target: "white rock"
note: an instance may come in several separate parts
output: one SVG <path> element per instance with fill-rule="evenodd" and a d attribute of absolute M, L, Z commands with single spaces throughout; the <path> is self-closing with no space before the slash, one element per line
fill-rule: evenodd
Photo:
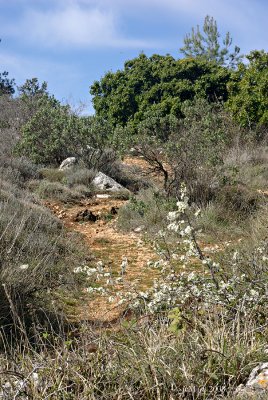
<path fill-rule="evenodd" d="M 249 376 L 248 380 L 245 385 L 239 385 L 237 389 L 236 390 L 236 394 L 241 395 L 249 395 L 253 393 L 255 393 L 268 392 L 268 362 L 260 364 L 258 366 L 253 369 Z"/>
<path fill-rule="evenodd" d="M 101 190 L 105 190 L 113 192 L 114 191 L 118 191 L 123 189 L 125 188 L 114 180 L 103 173 L 102 172 L 98 172 L 92 182 L 97 188 Z"/>
<path fill-rule="evenodd" d="M 72 167 L 77 163 L 77 159 L 74 157 L 69 157 L 65 159 L 61 164 L 59 168 L 59 170 L 64 170 L 68 169 Z"/>
<path fill-rule="evenodd" d="M 109 198 L 112 196 L 108 194 L 98 194 L 97 193 L 96 198 L 103 199 Z"/>
<path fill-rule="evenodd" d="M 134 229 L 134 232 L 138 233 L 142 232 L 145 228 L 145 227 L 146 226 L 142 225 L 137 227 Z"/>

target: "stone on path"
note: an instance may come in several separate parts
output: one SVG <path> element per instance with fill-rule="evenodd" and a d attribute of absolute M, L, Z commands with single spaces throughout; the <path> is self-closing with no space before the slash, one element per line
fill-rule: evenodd
<path fill-rule="evenodd" d="M 113 179 L 109 177 L 103 173 L 102 172 L 98 172 L 92 182 L 99 190 L 105 190 L 113 192 L 114 191 L 119 191 L 124 189 L 124 187 L 118 183 Z"/>
<path fill-rule="evenodd" d="M 64 170 L 68 169 L 72 167 L 77 163 L 77 159 L 74 157 L 69 157 L 65 159 L 61 164 L 59 168 L 59 170 Z"/>

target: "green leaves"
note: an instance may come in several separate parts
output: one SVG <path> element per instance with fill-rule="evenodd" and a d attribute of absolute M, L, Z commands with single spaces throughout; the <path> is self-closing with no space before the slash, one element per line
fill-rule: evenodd
<path fill-rule="evenodd" d="M 216 20 L 214 18 L 207 15 L 205 18 L 203 26 L 203 33 L 201 33 L 199 25 L 195 28 L 192 28 L 191 33 L 186 35 L 184 39 L 184 46 L 180 50 L 187 58 L 192 57 L 199 58 L 217 63 L 217 64 L 222 66 L 226 65 L 234 68 L 243 56 L 239 56 L 240 48 L 236 45 L 231 53 L 230 48 L 232 44 L 232 39 L 229 32 L 226 33 L 221 45 L 219 41 L 220 35 L 218 29 Z"/>
<path fill-rule="evenodd" d="M 169 55 L 165 56 L 155 55 L 147 57 L 143 54 L 125 63 L 124 70 L 106 74 L 99 82 L 95 82 L 91 87 L 91 92 L 95 109 L 97 115 L 111 122 L 114 126 L 118 125 L 125 126 L 130 123 L 136 126 L 149 115 L 159 114 L 163 117 L 167 115 L 172 114 L 180 118 L 182 117 L 181 106 L 185 101 L 192 100 L 197 97 L 202 97 L 211 101 L 227 99 L 227 90 L 226 86 L 230 76 L 229 70 L 207 60 L 190 58 L 181 60 L 176 60 Z"/>
<path fill-rule="evenodd" d="M 268 74 L 268 53 L 261 51 L 252 51 L 247 57 L 249 61 L 249 65 L 240 64 L 238 70 L 233 73 L 231 81 L 228 86 L 229 90 L 229 100 L 227 104 L 229 110 L 233 113 L 234 117 L 239 124 L 244 127 L 254 128 L 254 126 L 268 126 Z"/>

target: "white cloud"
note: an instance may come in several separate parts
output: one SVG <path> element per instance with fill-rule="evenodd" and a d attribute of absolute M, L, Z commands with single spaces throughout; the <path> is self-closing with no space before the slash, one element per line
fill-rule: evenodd
<path fill-rule="evenodd" d="M 98 47 L 102 46 L 109 47 L 120 47 L 143 48 L 149 47 L 153 44 L 143 40 L 125 38 L 119 31 L 118 26 L 118 22 L 111 11 L 104 11 L 97 8 L 82 7 L 77 1 L 67 1 L 63 7 L 59 7 L 55 9 L 40 10 L 28 9 L 24 14 L 18 23 L 4 28 L 6 32 L 16 37 L 20 37 L 24 40 L 29 40 L 34 43 L 39 43 L 41 46 L 54 47 L 62 46 L 67 47 Z M 56 3 L 60 5 L 61 0 Z"/>

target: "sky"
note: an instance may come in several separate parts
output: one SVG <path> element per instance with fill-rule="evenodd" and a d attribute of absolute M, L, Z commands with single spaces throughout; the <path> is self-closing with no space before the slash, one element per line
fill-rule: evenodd
<path fill-rule="evenodd" d="M 241 53 L 246 54 L 255 49 L 268 51 L 268 0 L 0 0 L 0 71 L 8 70 L 10 79 L 14 77 L 17 85 L 23 84 L 26 79 L 37 77 L 40 82 L 47 81 L 49 92 L 62 102 L 67 102 L 77 109 L 83 103 L 83 113 L 90 114 L 94 112 L 89 91 L 90 85 L 110 71 L 115 71 L 124 67 L 124 62 L 137 56 L 142 52 L 149 56 L 153 54 L 170 54 L 176 58 L 182 57 L 178 49 L 183 46 L 183 38 L 198 24 L 202 26 L 205 16 L 209 15 L 215 18 L 222 36 L 229 31 L 233 39 L 233 43 L 241 48 Z"/>

